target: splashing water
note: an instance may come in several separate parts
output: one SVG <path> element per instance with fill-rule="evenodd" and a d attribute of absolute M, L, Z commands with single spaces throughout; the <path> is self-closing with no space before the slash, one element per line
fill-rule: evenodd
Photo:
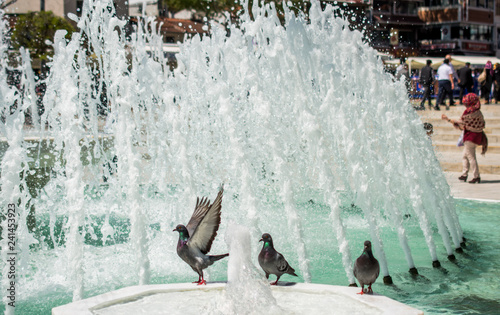
<path fill-rule="evenodd" d="M 62 293 L 74 300 L 128 285 L 187 281 L 196 276 L 175 254 L 176 236 L 170 232 L 175 225 L 188 222 L 198 196 L 213 196 L 221 182 L 226 185 L 220 234 L 225 234 L 225 223 L 231 220 L 249 228 L 251 240 L 258 240 L 263 231 L 271 233 L 277 242 L 297 250 L 288 260 L 298 266 L 302 281 L 311 282 L 310 257 L 315 248 L 307 247 L 309 236 L 303 226 L 315 218 L 315 211 L 303 212 L 305 204 L 328 208 L 330 219 L 318 223 L 314 228 L 335 236 L 337 244 L 323 244 L 321 237 L 312 243 L 337 247 L 348 283 L 354 283 L 351 249 L 360 246 L 349 242 L 349 211 L 360 211 L 366 222 L 362 238 L 371 239 L 384 276 L 389 276 L 390 264 L 384 255 L 384 230 L 394 228 L 409 268 L 415 267 L 407 236 L 406 217 L 419 224 L 432 261 L 438 261 L 434 229 L 438 231 L 448 256 L 459 246 L 463 236 L 449 188 L 420 121 L 408 101 L 403 83 L 391 81 L 374 51 L 362 39 L 362 33 L 350 31 L 346 21 L 336 18 L 332 5 L 322 10 L 318 2 L 312 0 L 309 16 L 295 15 L 285 7 L 285 23 L 282 27 L 273 4 L 252 7 L 252 19 L 246 11 L 239 26 L 232 25 L 229 33 L 212 25 L 212 36 L 196 36 L 182 44 L 176 71 L 170 72 L 162 53 L 161 37 L 153 20 L 141 21 L 129 39 L 125 35 L 125 22 L 115 17 L 112 1 L 84 1 L 81 18 L 74 17 L 80 30 L 67 43 L 62 32 L 56 33 L 46 92 L 43 101 L 45 112 L 39 117 L 33 114 L 33 129 L 23 128 L 26 112 L 36 113 L 33 75 L 26 52 L 21 55 L 21 88 L 7 87 L 4 70 L 0 73 L 2 108 L 2 188 L 0 200 L 4 214 L 8 203 L 17 204 L 17 294 L 24 299 Z M 207 280 L 223 280 L 225 264 L 221 262 L 207 269 Z M 6 259 L 7 221 L 2 221 L 2 257 Z M 7 274 L 9 266 L 2 260 L 2 290 L 9 285 Z M 216 254 L 228 251 L 217 238 L 211 252 Z M 6 46 L 1 42 L 2 68 L 6 70 Z M 1 24 L 3 37 L 7 26 Z"/>
<path fill-rule="evenodd" d="M 226 288 L 223 294 L 219 295 L 213 304 L 211 309 L 207 310 L 209 314 L 286 314 L 286 312 L 279 307 L 264 276 L 258 270 L 252 262 L 251 253 L 252 253 L 251 238 L 249 229 L 231 222 L 227 229 L 225 238 L 229 249 L 228 276 Z"/>

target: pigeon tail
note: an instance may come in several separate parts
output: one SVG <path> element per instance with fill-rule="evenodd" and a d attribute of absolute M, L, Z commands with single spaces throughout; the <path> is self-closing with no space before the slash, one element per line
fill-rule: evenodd
<path fill-rule="evenodd" d="M 219 260 L 225 257 L 229 256 L 229 253 L 225 253 L 227 254 L 215 255 L 210 255 L 208 256 L 210 260 L 210 262 L 214 262 Z"/>

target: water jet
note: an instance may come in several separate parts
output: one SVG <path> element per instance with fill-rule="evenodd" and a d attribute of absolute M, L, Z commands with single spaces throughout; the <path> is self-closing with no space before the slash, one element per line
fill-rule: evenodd
<path fill-rule="evenodd" d="M 27 52 L 21 52 L 22 81 L 19 89 L 7 85 L 4 71 L 0 77 L 2 106 L 1 205 L 16 201 L 18 221 L 16 249 L 19 264 L 17 284 L 20 302 L 27 308 L 42 300 L 52 307 L 134 285 L 177 284 L 188 281 L 191 273 L 175 256 L 176 238 L 168 231 L 191 213 L 196 196 L 210 195 L 224 181 L 228 197 L 223 204 L 223 222 L 235 221 L 249 228 L 250 239 L 258 240 L 263 231 L 271 231 L 288 252 L 287 259 L 298 269 L 301 283 L 354 284 L 352 253 L 368 238 L 381 265 L 381 281 L 374 283 L 374 291 L 404 297 L 379 284 L 397 273 L 398 287 L 410 269 L 432 262 L 433 267 L 441 267 L 438 258 L 451 255 L 463 239 L 463 232 L 449 187 L 418 117 L 408 100 L 403 83 L 394 81 L 384 70 L 375 50 L 366 45 L 360 32 L 351 32 L 345 20 L 335 18 L 335 8 L 313 1 L 308 16 L 285 9 L 285 25 L 280 22 L 273 4 L 248 8 L 239 26 L 231 25 L 229 33 L 214 26 L 210 37 L 195 37 L 181 44 L 177 69 L 170 73 L 163 58 L 162 39 L 153 19 L 143 20 L 129 39 L 120 31 L 126 23 L 113 15 L 111 1 L 84 1 L 81 18 L 75 18 L 80 29 L 68 43 L 61 32 L 54 37 L 54 55 L 43 101 L 46 111 L 31 127 L 24 123 L 25 112 L 37 105 L 28 95 L 36 87 Z M 47 172 L 42 184 L 31 194 L 27 174 L 36 174 L 46 162 Z M 229 280 L 225 263 L 208 271 L 208 282 Z M 2 220 L 2 258 L 6 258 L 6 221 Z M 102 116 L 100 93 L 106 93 L 108 113 Z M 3 289 L 7 284 L 5 259 L 1 263 Z M 215 241 L 213 251 L 222 252 L 228 245 Z M 2 69 L 6 68 L 5 46 L 0 46 Z M 32 204 L 35 208 L 33 227 L 28 219 Z M 432 269 L 419 271 L 432 279 Z M 257 252 L 256 245 L 250 245 L 251 256 Z M 88 55 L 100 56 L 89 64 Z M 6 26 L 2 24 L 2 36 L 6 35 Z M 220 233 L 226 233 L 227 226 L 221 226 Z"/>

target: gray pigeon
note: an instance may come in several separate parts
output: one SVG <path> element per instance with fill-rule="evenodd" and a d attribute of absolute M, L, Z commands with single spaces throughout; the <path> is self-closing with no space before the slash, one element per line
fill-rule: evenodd
<path fill-rule="evenodd" d="M 371 286 L 376 280 L 379 274 L 380 269 L 379 264 L 377 260 L 373 255 L 371 247 L 371 242 L 367 240 L 364 243 L 364 250 L 362 254 L 356 259 L 354 266 L 354 275 L 359 282 L 361 287 L 361 292 L 357 294 L 364 294 L 364 285 L 368 285 L 367 293 L 373 293 Z"/>
<path fill-rule="evenodd" d="M 269 279 L 269 275 L 272 274 L 276 275 L 277 277 L 276 281 L 271 283 L 271 285 L 277 285 L 279 279 L 282 275 L 286 273 L 291 275 L 296 276 L 295 271 L 288 263 L 285 259 L 283 255 L 278 252 L 274 249 L 273 242 L 271 235 L 267 233 L 263 233 L 261 241 L 264 242 L 262 250 L 259 254 L 258 259 L 260 265 L 264 271 L 267 279 Z"/>
<path fill-rule="evenodd" d="M 177 246 L 177 253 L 194 271 L 198 273 L 199 277 L 198 281 L 193 282 L 199 285 L 207 283 L 203 277 L 203 270 L 217 261 L 229 255 L 230 254 L 216 255 L 206 255 L 210 250 L 220 224 L 221 218 L 221 204 L 223 193 L 223 185 L 220 190 L 214 202 L 210 206 L 210 202 L 207 198 L 197 199 L 195 210 L 187 226 L 179 224 L 173 231 L 179 231 L 179 238 Z"/>

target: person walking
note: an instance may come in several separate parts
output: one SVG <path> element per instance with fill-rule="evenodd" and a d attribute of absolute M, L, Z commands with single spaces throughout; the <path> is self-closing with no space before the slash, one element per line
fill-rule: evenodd
<path fill-rule="evenodd" d="M 491 90 L 493 82 L 493 69 L 491 61 L 490 62 L 489 59 L 485 65 L 483 72 L 485 72 L 485 79 L 481 81 L 480 80 L 481 88 L 481 97 L 485 100 L 485 104 L 489 104 L 490 102 L 490 98 Z M 480 78 L 482 74 L 481 73 Z"/>
<path fill-rule="evenodd" d="M 496 103 L 500 103 L 500 63 L 496 63 L 493 68 L 493 77 L 495 86 L 494 89 L 494 95 L 495 101 Z"/>
<path fill-rule="evenodd" d="M 449 66 L 450 60 L 448 59 L 444 59 L 443 64 L 439 67 L 437 72 L 438 76 L 438 83 L 439 89 L 436 103 L 435 110 L 440 110 L 439 104 L 440 105 L 444 99 L 447 92 L 450 98 L 450 104 L 453 104 L 453 92 L 454 86 L 453 79 L 453 69 Z M 447 106 L 446 109 L 449 110 L 449 106 Z"/>
<path fill-rule="evenodd" d="M 433 85 L 434 79 L 433 70 L 431 67 L 432 62 L 431 60 L 427 60 L 426 62 L 426 66 L 423 67 L 420 72 L 420 76 L 419 80 L 420 84 L 422 84 L 423 91 L 423 95 L 422 100 L 419 107 L 415 108 L 418 110 L 424 110 L 425 108 L 425 101 L 428 100 L 429 109 L 432 109 L 431 98 L 431 86 Z"/>
<path fill-rule="evenodd" d="M 458 81 L 459 79 L 459 77 L 457 71 L 455 71 L 455 69 L 452 63 L 452 58 L 450 54 L 447 54 L 444 58 L 449 60 L 449 65 L 451 68 L 453 72 L 453 78 Z"/>
<path fill-rule="evenodd" d="M 453 79 L 451 80 L 454 84 L 455 81 L 459 82 L 459 77 L 452 63 L 452 58 L 450 54 L 447 54 L 444 58 L 449 60 L 449 66 L 451 67 L 453 75 Z M 455 88 L 452 88 L 451 99 L 453 101 L 450 101 L 450 106 L 455 106 L 455 103 L 453 99 L 453 89 Z M 444 102 L 444 98 L 442 102 L 440 105 L 445 105 Z"/>
<path fill-rule="evenodd" d="M 406 58 L 402 57 L 401 59 L 400 57 L 400 63 L 396 69 L 396 73 L 400 71 L 402 68 L 403 70 L 403 68 L 406 63 Z"/>
<path fill-rule="evenodd" d="M 410 77 L 409 68 L 408 64 L 405 63 L 397 72 L 395 76 L 396 80 L 400 81 L 403 80 L 404 80 L 405 86 L 407 90 L 407 92 L 409 92 L 410 84 Z"/>
<path fill-rule="evenodd" d="M 473 87 L 474 83 L 472 75 L 472 71 L 470 67 L 470 63 L 468 61 L 463 68 L 459 69 L 458 74 L 459 78 L 458 83 L 460 88 L 460 92 L 459 96 L 460 104 L 463 104 L 463 96 L 469 93 L 473 93 Z"/>
<path fill-rule="evenodd" d="M 463 99 L 463 104 L 467 107 L 459 120 L 454 120 L 450 119 L 444 114 L 442 115 L 442 119 L 452 123 L 454 127 L 463 131 L 463 144 L 464 148 L 462 161 L 463 163 L 463 168 L 462 175 L 457 179 L 467 181 L 469 167 L 473 175 L 473 179 L 468 183 L 480 183 L 480 176 L 479 169 L 476 157 L 476 147 L 481 144 L 482 148 L 482 154 L 486 154 L 488 141 L 484 132 L 485 124 L 484 116 L 480 110 L 480 99 L 475 93 L 468 93 Z"/>

